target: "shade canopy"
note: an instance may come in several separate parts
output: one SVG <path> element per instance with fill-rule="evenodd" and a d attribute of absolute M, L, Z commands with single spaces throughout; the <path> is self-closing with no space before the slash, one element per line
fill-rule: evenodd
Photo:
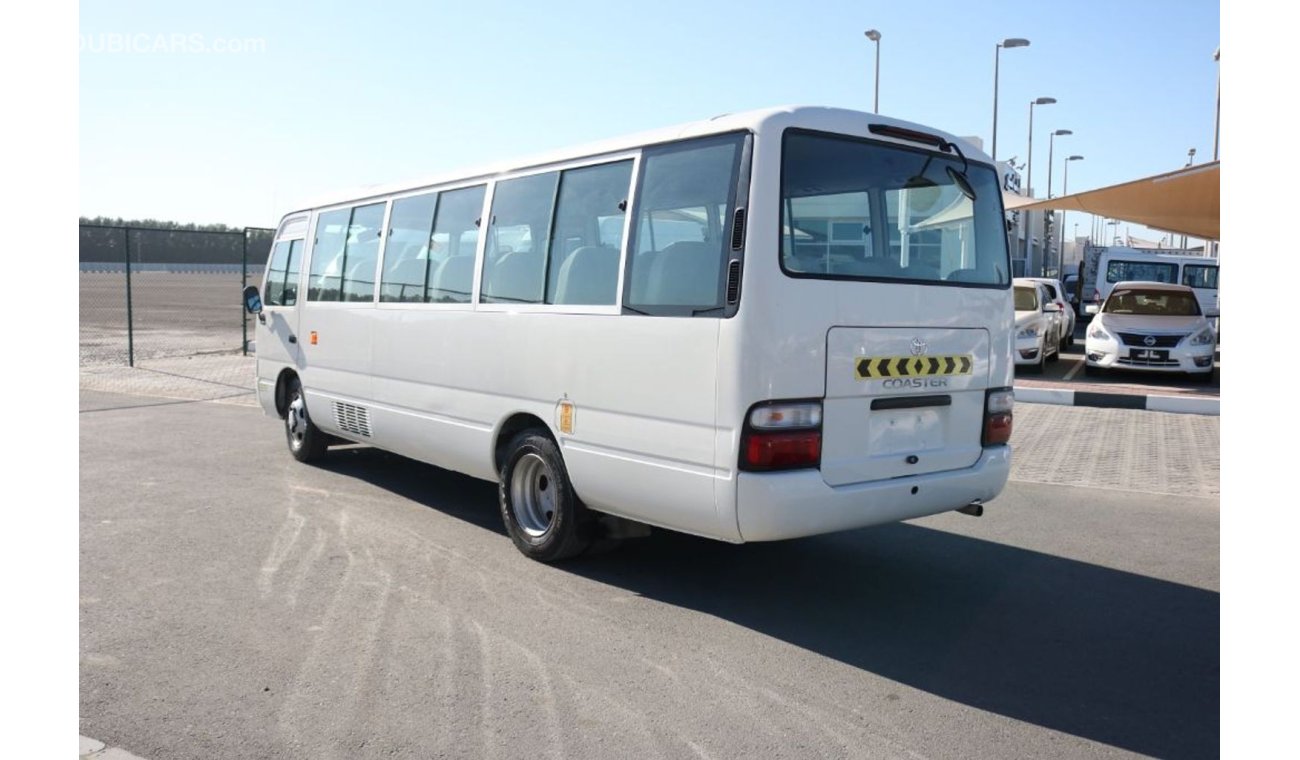
<path fill-rule="evenodd" d="M 1153 229 L 1217 241 L 1220 234 L 1220 163 L 1216 161 L 1124 183 L 1050 199 L 1036 199 L 1004 193 L 1004 200 L 1007 210 L 1047 210 L 1078 211 L 1144 225 Z"/>

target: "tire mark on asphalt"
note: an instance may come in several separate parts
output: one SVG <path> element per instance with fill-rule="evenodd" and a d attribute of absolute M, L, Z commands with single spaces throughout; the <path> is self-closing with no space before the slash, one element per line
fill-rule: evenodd
<path fill-rule="evenodd" d="M 609 729 L 599 732 L 604 735 L 615 735 L 630 743 L 635 738 L 640 746 L 635 748 L 627 746 L 621 748 L 621 756 L 635 758 L 665 758 L 662 745 L 651 729 L 644 711 L 633 708 L 605 687 L 580 683 L 569 674 L 562 674 L 562 678 L 577 704 L 576 716 L 588 723 L 604 724 L 617 720 L 626 730 Z"/>
<path fill-rule="evenodd" d="M 296 498 L 294 492 L 290 490 L 284 519 L 272 540 L 268 553 L 261 566 L 257 584 L 261 596 L 265 598 L 271 594 L 276 574 L 296 543 L 305 523 L 305 518 L 295 510 Z"/>
<path fill-rule="evenodd" d="M 328 535 L 326 531 L 318 526 L 313 526 L 314 538 L 311 547 L 304 558 L 300 559 L 297 569 L 291 582 L 285 592 L 285 596 L 291 608 L 296 608 L 299 592 L 306 583 L 309 573 L 317 569 L 318 563 L 327 543 Z"/>
<path fill-rule="evenodd" d="M 355 551 L 348 512 L 339 510 L 336 517 L 337 530 L 329 543 L 334 549 L 329 558 L 341 557 L 346 563 L 331 599 L 316 628 L 312 642 L 297 672 L 293 686 L 280 714 L 279 723 L 293 745 L 321 758 L 347 758 L 358 748 L 357 737 L 365 735 L 361 720 L 362 698 L 372 670 L 392 589 L 392 577 L 366 545 Z"/>

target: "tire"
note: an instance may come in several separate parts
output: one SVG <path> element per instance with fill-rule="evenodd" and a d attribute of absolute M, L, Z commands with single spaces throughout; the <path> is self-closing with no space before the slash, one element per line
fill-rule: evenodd
<path fill-rule="evenodd" d="M 316 460 L 324 455 L 328 447 L 329 437 L 317 428 L 309 417 L 301 384 L 296 377 L 288 381 L 286 412 L 284 420 L 286 439 L 291 454 L 296 460 L 306 463 Z"/>
<path fill-rule="evenodd" d="M 519 433 L 509 444 L 499 483 L 499 505 L 507 533 L 521 553 L 532 559 L 547 563 L 561 561 L 581 554 L 591 546 L 598 532 L 594 515 L 583 506 L 574 492 L 558 446 L 544 431 L 532 429 Z"/>
<path fill-rule="evenodd" d="M 1056 336 L 1054 344 L 1055 346 L 1050 361 L 1054 363 L 1060 360 L 1061 354 L 1062 339 L 1059 333 Z M 1044 361 L 1047 361 L 1046 357 L 1044 355 Z"/>

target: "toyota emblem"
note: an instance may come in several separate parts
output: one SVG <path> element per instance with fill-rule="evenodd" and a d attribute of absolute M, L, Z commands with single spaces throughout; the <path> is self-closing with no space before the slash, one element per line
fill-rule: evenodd
<path fill-rule="evenodd" d="M 910 351 L 912 356 L 921 356 L 925 354 L 928 349 L 927 342 L 918 337 L 911 340 Z"/>

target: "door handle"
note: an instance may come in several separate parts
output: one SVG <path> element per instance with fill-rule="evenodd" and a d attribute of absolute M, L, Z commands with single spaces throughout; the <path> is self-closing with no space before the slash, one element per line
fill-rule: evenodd
<path fill-rule="evenodd" d="M 292 344 L 296 344 L 297 343 L 297 339 L 295 335 L 291 334 L 289 335 L 288 336 L 288 342 Z"/>

